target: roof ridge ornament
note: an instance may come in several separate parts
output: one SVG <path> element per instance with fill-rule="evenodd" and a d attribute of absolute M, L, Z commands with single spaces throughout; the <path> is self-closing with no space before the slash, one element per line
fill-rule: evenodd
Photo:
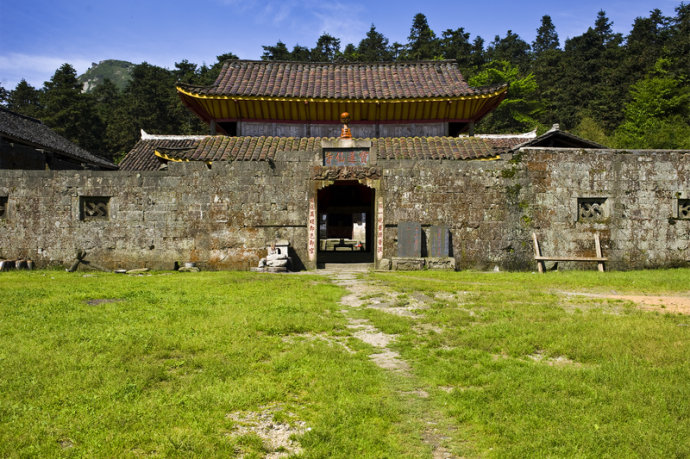
<path fill-rule="evenodd" d="M 350 116 L 348 112 L 343 112 L 340 116 L 340 120 L 343 124 L 343 129 L 342 127 L 340 138 L 343 139 L 350 139 L 352 138 L 352 134 L 350 129 L 348 126 L 348 124 L 350 120 Z"/>

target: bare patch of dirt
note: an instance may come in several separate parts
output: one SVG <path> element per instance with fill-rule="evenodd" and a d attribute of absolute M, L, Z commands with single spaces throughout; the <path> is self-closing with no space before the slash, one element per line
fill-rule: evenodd
<path fill-rule="evenodd" d="M 334 345 L 342 347 L 345 351 L 351 354 L 355 353 L 347 344 L 344 337 L 334 336 L 330 336 L 325 333 L 316 334 L 305 333 L 301 334 L 296 334 L 282 337 L 282 341 L 288 343 L 293 343 L 297 339 L 303 339 L 309 341 L 314 341 L 318 340 L 326 342 L 330 345 Z"/>
<path fill-rule="evenodd" d="M 422 435 L 423 441 L 433 447 L 432 455 L 432 459 L 453 459 L 457 457 L 441 444 L 449 437 L 440 434 L 437 429 L 434 422 L 428 422 L 429 427 Z"/>
<path fill-rule="evenodd" d="M 407 362 L 401 359 L 398 353 L 389 349 L 385 349 L 383 352 L 369 355 L 370 359 L 378 366 L 384 369 L 396 372 L 408 373 L 410 372 L 410 368 Z"/>
<path fill-rule="evenodd" d="M 119 302 L 123 301 L 123 299 L 105 298 L 103 299 L 92 299 L 87 301 L 87 304 L 93 306 L 103 304 Z"/>
<path fill-rule="evenodd" d="M 690 296 L 662 296 L 640 295 L 599 294 L 582 292 L 558 292 L 568 296 L 578 296 L 605 299 L 619 300 L 632 302 L 639 308 L 644 310 L 671 313 L 690 314 Z"/>
<path fill-rule="evenodd" d="M 424 399 L 429 398 L 429 393 L 422 389 L 414 389 L 416 390 L 400 392 L 402 393 L 400 394 L 407 395 L 412 395 Z"/>
<path fill-rule="evenodd" d="M 538 351 L 533 354 L 527 356 L 537 362 L 541 362 L 546 364 L 550 366 L 569 366 L 582 367 L 583 365 L 568 358 L 564 356 L 550 357 L 546 357 L 542 351 Z"/>
<path fill-rule="evenodd" d="M 269 452 L 263 457 L 271 459 L 276 459 L 301 454 L 303 450 L 297 441 L 290 437 L 302 435 L 310 429 L 306 427 L 306 423 L 298 420 L 293 420 L 289 422 L 277 422 L 273 416 L 276 411 L 280 410 L 279 406 L 264 407 L 258 412 L 240 412 L 230 413 L 225 416 L 237 423 L 231 435 L 238 436 L 253 434 L 261 438 L 265 449 Z M 293 413 L 286 413 L 286 417 L 294 417 Z"/>
<path fill-rule="evenodd" d="M 67 438 L 63 438 L 63 439 L 58 440 L 58 444 L 59 444 L 61 448 L 65 449 L 72 448 L 74 447 L 74 443 L 71 439 Z"/>

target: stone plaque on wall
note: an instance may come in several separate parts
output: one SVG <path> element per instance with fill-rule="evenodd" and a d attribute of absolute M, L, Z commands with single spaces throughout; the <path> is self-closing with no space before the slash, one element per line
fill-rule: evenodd
<path fill-rule="evenodd" d="M 370 154 L 368 149 L 360 148 L 324 148 L 323 153 L 323 166 L 331 167 L 340 166 L 338 167 L 349 166 L 365 166 L 369 164 L 369 158 Z"/>
<path fill-rule="evenodd" d="M 449 257 L 450 251 L 449 242 L 450 244 L 449 232 L 448 228 L 444 226 L 430 226 L 428 233 L 428 255 L 431 257 Z"/>
<path fill-rule="evenodd" d="M 421 234 L 421 224 L 416 222 L 398 222 L 398 257 L 421 257 L 421 245 L 422 241 Z"/>

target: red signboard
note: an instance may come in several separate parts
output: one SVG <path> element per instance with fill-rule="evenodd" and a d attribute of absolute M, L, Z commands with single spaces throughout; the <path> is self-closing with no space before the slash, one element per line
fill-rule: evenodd
<path fill-rule="evenodd" d="M 324 149 L 323 154 L 323 165 L 329 167 L 338 167 L 361 166 L 369 165 L 369 156 L 370 154 L 368 149 Z"/>

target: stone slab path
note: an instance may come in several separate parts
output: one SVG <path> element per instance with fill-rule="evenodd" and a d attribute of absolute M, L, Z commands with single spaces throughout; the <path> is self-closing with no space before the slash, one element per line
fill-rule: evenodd
<path fill-rule="evenodd" d="M 432 448 L 432 459 L 443 459 L 456 458 L 444 444 L 448 439 L 447 430 L 452 423 L 439 411 L 431 408 L 429 401 L 430 393 L 419 384 L 412 371 L 410 364 L 402 358 L 398 352 L 392 348 L 397 338 L 395 335 L 387 334 L 378 329 L 369 320 L 354 316 L 356 310 L 363 308 L 372 308 L 391 314 L 413 318 L 418 317 L 418 310 L 429 307 L 425 304 L 432 299 L 423 295 L 408 297 L 403 305 L 396 303 L 396 294 L 382 287 L 361 278 L 356 271 L 337 270 L 318 273 L 328 276 L 335 284 L 345 288 L 349 292 L 341 298 L 342 312 L 348 321 L 347 327 L 351 330 L 353 337 L 372 347 L 369 357 L 376 365 L 390 373 L 393 386 L 399 386 L 398 394 L 407 403 L 416 405 L 414 411 L 422 416 L 421 423 L 425 428 L 419 434 L 425 443 Z M 408 387 L 415 387 L 411 391 Z"/>

